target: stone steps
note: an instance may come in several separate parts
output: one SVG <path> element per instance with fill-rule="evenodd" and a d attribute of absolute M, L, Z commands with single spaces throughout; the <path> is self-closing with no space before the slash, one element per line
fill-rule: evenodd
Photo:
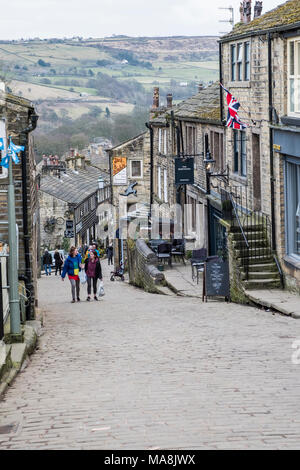
<path fill-rule="evenodd" d="M 248 280 L 260 280 L 267 279 L 271 280 L 271 279 L 280 281 L 280 278 L 278 272 L 272 271 L 253 271 L 248 273 Z M 246 275 L 244 271 L 242 274 L 243 279 L 247 278 L 246 277 Z"/>
<path fill-rule="evenodd" d="M 281 287 L 281 285 L 280 281 L 281 280 L 265 278 L 267 279 L 257 279 L 253 280 L 243 281 L 246 290 L 252 290 L 259 289 L 257 290 L 264 289 L 276 289 Z"/>

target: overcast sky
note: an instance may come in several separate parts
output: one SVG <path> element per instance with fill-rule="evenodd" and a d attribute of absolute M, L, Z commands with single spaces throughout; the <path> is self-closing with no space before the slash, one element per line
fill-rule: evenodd
<path fill-rule="evenodd" d="M 227 19 L 231 16 L 228 10 L 219 10 L 219 7 L 233 6 L 235 23 L 239 21 L 239 8 L 240 0 L 114 0 L 0 0 L 1 7 L 1 18 L 0 39 L 11 39 L 39 37 L 44 38 L 81 36 L 85 38 L 110 36 L 114 34 L 123 34 L 131 36 L 214 35 L 230 30 L 230 25 L 218 21 Z M 285 2 L 279 0 L 263 0 L 263 13 Z M 253 7 L 256 0 L 252 0 Z"/>

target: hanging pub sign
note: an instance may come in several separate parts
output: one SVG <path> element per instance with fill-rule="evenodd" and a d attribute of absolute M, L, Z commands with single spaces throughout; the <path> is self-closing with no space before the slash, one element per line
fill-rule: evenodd
<path fill-rule="evenodd" d="M 114 157 L 112 162 L 113 166 L 113 185 L 126 185 L 127 183 L 127 158 L 125 157 Z"/>
<path fill-rule="evenodd" d="M 190 184 L 194 184 L 194 158 L 188 158 L 184 159 L 180 158 L 175 158 L 175 184 L 178 185 Z"/>

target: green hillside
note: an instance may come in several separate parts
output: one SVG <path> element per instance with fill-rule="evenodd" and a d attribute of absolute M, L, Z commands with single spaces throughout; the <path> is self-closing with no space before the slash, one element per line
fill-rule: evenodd
<path fill-rule="evenodd" d="M 61 126 L 89 115 L 96 116 L 98 111 L 98 119 L 102 118 L 105 112 L 113 120 L 119 115 L 131 113 L 135 106 L 146 111 L 151 103 L 153 86 L 159 86 L 162 102 L 167 93 L 172 92 L 176 101 L 184 99 L 195 93 L 199 82 L 207 83 L 218 79 L 218 46 L 216 37 L 177 37 L 155 38 L 131 38 L 122 36 L 118 37 L 83 40 L 79 38 L 64 40 L 58 39 L 0 42 L 0 65 L 3 75 L 8 83 L 9 90 L 34 102 L 40 116 L 37 135 L 52 131 Z M 116 142 L 116 137 L 112 134 L 111 138 Z"/>

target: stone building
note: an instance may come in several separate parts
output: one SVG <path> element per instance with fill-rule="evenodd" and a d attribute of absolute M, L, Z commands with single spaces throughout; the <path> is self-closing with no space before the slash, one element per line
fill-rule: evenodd
<path fill-rule="evenodd" d="M 42 249 L 66 248 L 67 244 L 72 244 L 79 245 L 91 242 L 96 239 L 96 228 L 98 224 L 98 217 L 97 215 L 98 205 L 109 200 L 110 189 L 109 188 L 109 179 L 108 175 L 97 168 L 91 166 L 90 161 L 83 156 L 71 151 L 70 155 L 66 158 L 65 165 L 61 165 L 61 170 L 51 167 L 46 173 L 45 171 L 40 175 L 39 194 L 41 236 L 40 236 Z M 71 223 L 70 230 L 73 231 L 73 237 L 68 237 L 69 243 L 67 243 L 65 232 L 67 228 Z M 101 191 L 99 185 L 103 185 L 104 195 L 100 194 Z"/>
<path fill-rule="evenodd" d="M 25 150 L 20 155 L 20 164 L 13 164 L 13 175 L 15 187 L 16 221 L 18 228 L 18 264 L 19 280 L 25 284 L 28 300 L 26 311 L 27 319 L 34 318 L 34 310 L 37 305 L 37 265 L 38 253 L 39 217 L 36 178 L 36 168 L 33 147 L 33 139 L 31 133 L 36 127 L 38 117 L 31 102 L 27 100 L 5 92 L 4 84 L 1 84 L 0 99 L 0 136 L 4 141 L 6 147 L 8 136 L 12 137 L 15 144 L 24 146 Z M 0 165 L 0 242 L 8 244 L 8 203 L 7 199 L 8 171 Z M 5 154 L 5 149 L 0 153 Z"/>
<path fill-rule="evenodd" d="M 110 239 L 114 239 L 114 257 L 115 265 L 119 264 L 121 259 L 125 260 L 126 254 L 126 246 L 127 232 L 128 222 L 138 218 L 137 231 L 143 230 L 147 231 L 150 201 L 150 133 L 147 131 L 109 150 L 110 159 L 112 192 L 111 196 L 111 200 L 113 212 L 113 230 L 110 235 Z M 130 238 L 137 237 L 134 229 L 133 233 L 129 233 Z"/>
<path fill-rule="evenodd" d="M 246 3 L 247 15 L 243 17 L 243 8 L 241 20 L 232 31 L 220 39 L 221 71 L 222 82 L 242 105 L 239 111 L 240 119 L 248 124 L 248 129 L 241 131 L 226 128 L 226 156 L 230 171 L 230 186 L 239 187 L 238 191 L 243 205 L 250 211 L 263 214 L 270 222 L 270 241 L 273 252 L 277 254 L 287 287 L 300 291 L 300 142 L 299 133 L 300 113 L 298 96 L 299 90 L 298 73 L 300 69 L 298 54 L 300 47 L 299 27 L 300 23 L 300 1 L 289 1 L 260 17 L 262 2 L 256 2 L 254 18 L 251 22 L 251 1 Z M 225 106 L 225 95 L 221 106 Z"/>
<path fill-rule="evenodd" d="M 207 202 L 207 181 L 204 160 L 210 149 L 216 161 L 216 167 L 220 172 L 225 169 L 224 148 L 224 128 L 220 118 L 220 96 L 218 83 L 205 88 L 201 84 L 197 94 L 175 106 L 172 105 L 170 94 L 167 100 L 168 106 L 164 108 L 159 106 L 159 101 L 155 98 L 151 112 L 152 117 L 150 121 L 153 131 L 153 151 L 154 155 L 153 174 L 153 182 L 154 200 L 161 204 L 167 203 L 171 205 L 180 204 L 182 208 L 183 220 L 182 235 L 189 244 L 190 248 L 207 247 L 207 222 L 209 216 L 214 224 L 218 224 L 218 218 L 214 218 L 215 210 L 213 206 L 213 198 L 211 206 Z M 175 176 L 175 159 L 185 160 L 190 158 L 194 171 L 194 184 L 176 185 Z M 156 98 L 158 95 L 158 90 L 156 90 Z"/>

